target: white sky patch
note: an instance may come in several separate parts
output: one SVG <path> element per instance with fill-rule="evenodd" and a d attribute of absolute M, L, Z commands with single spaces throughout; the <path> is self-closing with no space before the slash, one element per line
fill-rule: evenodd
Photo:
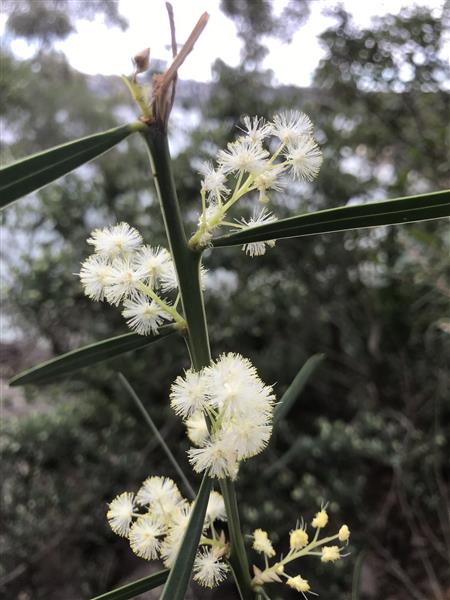
<path fill-rule="evenodd" d="M 131 57 L 144 48 L 150 47 L 151 57 L 171 61 L 169 25 L 164 0 L 119 0 L 119 11 L 129 22 L 129 28 L 125 31 L 115 28 L 107 28 L 100 17 L 91 22 L 84 20 L 78 22 L 77 27 L 78 32 L 58 44 L 58 48 L 64 51 L 73 67 L 85 73 L 110 75 L 115 74 L 128 74 L 132 71 Z M 218 56 L 231 65 L 237 65 L 240 57 L 240 45 L 234 24 L 219 11 L 219 0 L 172 0 L 175 16 L 177 41 L 180 45 L 186 40 L 201 14 L 206 11 L 211 16 L 207 26 L 182 68 L 181 78 L 208 82 L 211 78 L 211 65 Z"/>
<path fill-rule="evenodd" d="M 129 21 L 129 28 L 125 31 L 105 25 L 100 15 L 94 21 L 78 20 L 77 31 L 65 40 L 57 43 L 56 47 L 64 52 L 74 68 L 85 73 L 110 75 L 127 74 L 131 73 L 131 57 L 144 48 L 150 46 L 152 57 L 170 61 L 171 55 L 169 48 L 169 29 L 164 0 L 119 0 L 119 11 Z M 220 11 L 220 0 L 171 0 L 174 8 L 178 43 L 184 42 L 201 14 L 206 11 L 210 14 L 209 23 L 182 68 L 180 74 L 181 78 L 207 82 L 211 80 L 211 66 L 218 57 L 231 66 L 239 65 L 242 42 L 238 37 L 234 23 Z M 273 69 L 277 83 L 310 86 L 313 72 L 324 53 L 317 36 L 333 23 L 333 18 L 322 13 L 337 6 L 339 2 L 328 0 L 310 0 L 310 17 L 294 36 L 291 45 L 271 38 L 266 39 L 269 52 L 262 66 Z M 369 26 L 372 17 L 389 13 L 398 14 L 404 5 L 413 7 L 411 0 L 343 0 L 344 7 L 352 16 L 357 25 L 363 27 Z M 34 54 L 34 49 L 22 39 L 12 41 L 12 49 L 19 57 L 28 58 Z M 436 9 L 442 8 L 444 0 L 423 0 L 422 5 Z M 274 0 L 274 13 L 280 15 L 287 0 Z M 0 15 L 0 29 L 3 29 L 6 16 Z M 448 41 L 444 54 L 448 56 L 450 45 Z"/>

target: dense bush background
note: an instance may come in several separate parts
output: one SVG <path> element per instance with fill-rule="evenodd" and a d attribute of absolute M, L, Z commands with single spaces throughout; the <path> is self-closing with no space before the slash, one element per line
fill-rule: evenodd
<path fill-rule="evenodd" d="M 246 533 L 264 524 L 282 548 L 298 516 L 310 518 L 322 499 L 330 501 L 331 523 L 347 522 L 352 530 L 352 556 L 335 567 L 306 562 L 301 571 L 323 598 L 349 599 L 355 563 L 362 565 L 360 599 L 445 600 L 450 592 L 450 530 L 448 510 L 449 402 L 449 221 L 282 241 L 262 258 L 249 259 L 237 248 L 206 253 L 205 262 L 212 275 L 207 301 L 213 355 L 236 349 L 254 361 L 263 379 L 275 383 L 280 396 L 304 361 L 318 351 L 327 357 L 265 453 L 245 465 L 237 485 Z M 318 67 L 310 89 L 273 85 L 273 74 L 262 69 L 265 36 L 284 36 L 307 24 L 308 2 L 291 1 L 285 14 L 275 19 L 270 3 L 222 0 L 222 8 L 236 23 L 245 42 L 241 66 L 236 70 L 217 60 L 213 84 L 180 82 L 175 122 L 188 113 L 203 115 L 198 125 L 173 130 L 177 185 L 187 219 L 194 225 L 199 181 L 194 167 L 233 137 L 241 114 L 272 115 L 278 108 L 299 108 L 312 116 L 326 158 L 318 180 L 272 199 L 278 215 L 342 205 L 351 200 L 376 199 L 450 187 L 449 153 L 450 69 L 440 53 L 449 30 L 449 10 L 405 9 L 400 15 L 378 18 L 368 30 L 358 30 L 342 8 L 334 8 L 335 25 L 321 35 L 327 54 Z M 183 430 L 166 405 L 169 384 L 188 362 L 182 341 L 170 338 L 146 350 L 100 366 L 51 386 L 5 391 L 2 436 L 3 518 L 0 588 L 7 598 L 73 600 L 90 596 L 148 572 L 148 564 L 131 555 L 126 543 L 109 532 L 105 519 L 106 502 L 123 489 L 135 490 L 148 474 L 171 474 L 170 466 L 116 379 L 119 368 L 133 381 L 146 406 L 188 473 Z M 164 243 L 164 234 L 140 139 L 133 139 L 5 212 L 3 231 L 5 334 L 2 344 L 4 378 L 47 357 L 126 330 L 118 311 L 86 300 L 74 275 L 88 251 L 85 241 L 90 229 L 125 219 L 144 233 L 147 243 Z M 133 116 L 133 107 L 121 83 L 114 78 L 89 77 L 73 70 L 53 44 L 74 29 L 79 3 L 24 0 L 3 5 L 8 14 L 6 41 L 18 36 L 33 41 L 37 52 L 31 60 L 20 61 L 2 45 L 2 155 L 5 162 L 70 139 L 105 129 Z M 113 23 L 126 27 L 113 2 L 84 2 L 83 9 L 101 13 Z M 202 592 L 193 586 L 193 597 L 230 597 Z M 283 588 L 278 597 L 292 597 Z"/>

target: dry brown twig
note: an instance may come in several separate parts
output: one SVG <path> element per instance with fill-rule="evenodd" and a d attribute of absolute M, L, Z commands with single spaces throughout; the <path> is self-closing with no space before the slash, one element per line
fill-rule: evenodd
<path fill-rule="evenodd" d="M 166 72 L 162 74 L 154 75 L 153 79 L 152 100 L 153 114 L 150 122 L 146 120 L 147 123 L 154 122 L 166 128 L 173 102 L 175 90 L 175 84 L 178 70 L 184 62 L 194 46 L 204 29 L 210 16 L 205 11 L 198 21 L 187 40 L 182 47 L 180 52 L 176 53 L 176 48 L 175 29 L 172 6 L 168 3 L 165 4 L 168 12 L 171 31 L 171 42 L 174 59 Z M 172 87 L 172 92 L 169 97 L 169 91 Z"/>

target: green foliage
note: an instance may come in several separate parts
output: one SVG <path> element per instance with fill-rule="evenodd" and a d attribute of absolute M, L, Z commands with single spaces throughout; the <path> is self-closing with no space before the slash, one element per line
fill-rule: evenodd
<path fill-rule="evenodd" d="M 321 233 L 325 233 L 384 225 L 388 225 L 450 216 L 450 191 L 443 191 L 385 201 L 344 207 L 300 215 L 280 220 L 240 232 L 228 234 L 214 240 L 213 246 L 241 245 L 245 243 L 275 239 L 281 239 Z"/>
<path fill-rule="evenodd" d="M 309 379 L 324 360 L 325 356 L 321 354 L 317 354 L 310 357 L 301 368 L 290 385 L 281 398 L 274 411 L 274 424 L 285 418 L 295 404 L 302 392 Z"/>
<path fill-rule="evenodd" d="M 79 370 L 132 351 L 143 348 L 176 331 L 173 325 L 162 326 L 158 335 L 146 337 L 133 333 L 129 333 L 111 338 L 77 349 L 34 367 L 13 377 L 10 381 L 10 386 L 17 386 L 27 384 L 47 383 L 59 377 Z"/>
<path fill-rule="evenodd" d="M 59 39 L 64 38 L 74 31 L 74 22 L 76 18 L 92 19 L 96 15 L 101 14 L 108 25 L 125 28 L 127 24 L 123 17 L 118 12 L 117 4 L 104 0 L 84 0 L 82 4 L 74 2 L 61 2 L 57 0 L 39 0 L 38 4 L 31 0 L 5 0 L 2 4 L 2 11 L 8 14 L 7 26 L 16 36 L 34 40 L 46 45 Z"/>
<path fill-rule="evenodd" d="M 91 599 L 94 600 L 127 600 L 159 586 L 165 583 L 170 572 L 166 569 L 157 573 L 121 587 Z"/>
<path fill-rule="evenodd" d="M 102 154 L 131 134 L 137 128 L 132 125 L 125 125 L 103 133 L 92 135 L 34 155 L 21 160 L 1 169 L 0 174 L 0 190 L 2 194 L 1 207 L 5 206 L 17 199 L 39 189 Z"/>
<path fill-rule="evenodd" d="M 238 33 L 244 43 L 243 59 L 247 65 L 258 64 L 267 55 L 268 51 L 263 42 L 263 36 L 273 36 L 287 42 L 291 40 L 294 33 L 305 21 L 309 15 L 309 8 L 307 0 L 291 0 L 283 9 L 280 15 L 276 16 L 274 12 L 274 6 L 269 0 L 254 0 L 250 2 L 243 2 L 239 0 L 222 0 L 221 5 L 222 11 L 236 22 Z"/>
<path fill-rule="evenodd" d="M 98 389 L 93 393 L 80 386 L 71 398 L 56 387 L 46 389 L 50 403 L 47 412 L 4 423 L 2 430 L 3 517 L 2 544 L 8 551 L 2 562 L 1 578 L 10 573 L 16 574 L 8 583 L 9 596 L 15 597 L 20 594 L 51 598 L 89 597 L 117 584 L 117 578 L 111 576 L 109 570 L 125 567 L 131 570 L 140 563 L 128 555 L 110 532 L 105 519 L 107 504 L 122 485 L 135 490 L 135 474 L 144 479 L 150 470 L 172 472 L 163 454 L 132 406 L 111 388 L 105 379 L 103 393 Z M 158 426 L 162 424 L 161 398 L 153 398 L 152 406 Z"/>
<path fill-rule="evenodd" d="M 441 325 L 449 312 L 447 221 L 286 241 L 262 259 L 250 261 L 236 248 L 217 250 L 204 257 L 215 283 L 207 298 L 213 354 L 237 348 L 256 362 L 264 380 L 277 382 L 278 398 L 293 379 L 300 364 L 317 351 L 328 355 L 318 377 L 313 377 L 279 429 L 275 444 L 240 475 L 238 492 L 246 534 L 263 523 L 281 545 L 298 516 L 311 517 L 320 499 L 329 500 L 333 518 L 346 519 L 355 534 L 352 555 L 365 548 L 363 581 L 375 582 L 367 598 L 411 598 L 404 576 L 423 597 L 433 598 L 429 564 L 440 589 L 447 589 L 450 575 L 446 557 L 445 482 L 448 478 L 448 374 L 449 336 Z M 215 82 L 203 106 L 201 126 L 189 133 L 185 149 L 176 157 L 176 182 L 186 215 L 195 227 L 194 201 L 198 209 L 198 178 L 194 175 L 197 157 L 208 157 L 234 135 L 234 127 L 242 113 L 269 115 L 279 107 L 299 107 L 317 121 L 326 159 L 316 187 L 303 186 L 273 200 L 282 216 L 336 207 L 336 199 L 351 198 L 362 201 L 422 193 L 449 187 L 448 136 L 449 95 L 442 83 L 448 79 L 448 65 L 440 58 L 449 18 L 421 9 L 379 19 L 372 27 L 359 31 L 343 11 L 337 11 L 337 23 L 321 36 L 327 54 L 317 69 L 313 89 L 273 88 L 270 74 L 254 68 L 250 58 L 237 71 L 217 62 Z M 143 464 L 139 459 L 149 436 L 112 384 L 109 368 L 89 373 L 90 392 L 74 405 L 67 397 L 81 389 L 73 382 L 29 394 L 31 411 L 33 397 L 47 399 L 49 413 L 5 424 L 3 455 L 6 498 L 5 558 L 3 590 L 10 598 L 25 594 L 34 598 L 86 597 L 113 587 L 136 565 L 108 533 L 103 516 L 106 503 L 119 491 L 161 468 L 162 457 L 153 449 Z M 152 243 L 166 243 L 156 200 L 148 193 L 149 178 L 140 175 L 145 159 L 140 145 L 130 138 L 128 155 L 116 148 L 89 166 L 89 180 L 77 171 L 3 214 L 16 253 L 8 259 L 6 311 L 11 324 L 34 340 L 44 341 L 54 355 L 115 333 L 124 325 L 114 312 L 85 301 L 74 275 L 86 253 L 85 238 L 93 227 L 126 219 L 139 228 L 152 227 Z M 1 142 L 6 161 L 118 124 L 129 102 L 113 79 L 101 80 L 74 73 L 60 55 L 43 52 L 27 62 L 4 55 L 3 115 L 10 135 Z M 150 352 L 155 369 L 150 382 L 141 353 L 119 365 L 137 384 L 140 395 L 156 409 L 155 420 L 161 425 L 167 414 L 161 401 L 174 374 L 187 364 L 178 345 L 169 341 Z M 315 576 L 321 595 L 346 598 L 352 573 L 351 565 Z M 267 32 L 265 8 L 244 23 L 249 41 L 262 45 L 257 32 Z M 165 425 L 174 446 L 181 438 L 172 420 Z M 67 573 L 77 573 L 76 590 L 63 588 Z M 178 459 L 186 460 L 182 441 Z M 46 545 L 53 533 L 56 547 Z M 401 72 L 413 73 L 406 81 Z"/>

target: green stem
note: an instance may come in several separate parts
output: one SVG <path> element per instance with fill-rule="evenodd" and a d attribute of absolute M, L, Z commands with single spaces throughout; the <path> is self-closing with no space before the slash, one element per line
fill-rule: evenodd
<path fill-rule="evenodd" d="M 153 300 L 162 308 L 164 312 L 171 316 L 181 331 L 186 325 L 185 321 L 177 311 L 175 307 L 168 304 L 161 299 L 154 291 L 151 287 L 139 281 L 136 287 L 146 295 Z"/>
<path fill-rule="evenodd" d="M 201 254 L 189 248 L 181 216 L 171 165 L 171 160 L 166 133 L 154 125 L 146 129 L 142 134 L 148 149 L 150 162 L 170 248 L 176 268 L 184 316 L 187 323 L 189 349 L 195 370 L 210 365 L 210 352 L 203 298 L 201 293 L 199 269 Z"/>
<path fill-rule="evenodd" d="M 182 219 L 173 177 L 169 148 L 166 133 L 153 124 L 142 134 L 147 146 L 158 198 L 160 203 L 169 244 L 177 273 L 184 316 L 187 324 L 187 335 L 186 339 L 194 370 L 199 370 L 209 365 L 211 361 L 210 348 L 203 297 L 200 280 L 200 270 L 201 252 L 189 247 Z M 234 486 L 230 480 L 223 480 L 221 487 L 227 511 L 231 548 L 230 561 L 241 596 L 245 600 L 254 600 L 255 596 L 252 589 L 248 562 L 241 530 Z"/>
<path fill-rule="evenodd" d="M 229 560 L 239 586 L 242 598 L 245 600 L 254 598 L 254 592 L 252 588 L 248 562 L 243 537 L 241 530 L 238 506 L 233 482 L 228 479 L 220 480 L 220 485 L 225 504 L 228 521 L 228 527 L 231 545 L 231 551 Z"/>

